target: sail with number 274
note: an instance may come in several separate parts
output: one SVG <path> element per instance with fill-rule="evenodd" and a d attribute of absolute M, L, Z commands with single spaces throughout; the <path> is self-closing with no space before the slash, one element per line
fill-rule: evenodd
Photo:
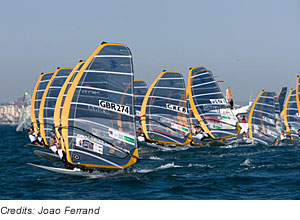
<path fill-rule="evenodd" d="M 137 162 L 138 156 L 138 151 L 135 136 L 136 132 L 135 125 L 135 119 L 133 95 L 133 81 L 134 77 L 131 51 L 126 45 L 110 43 L 102 43 L 87 60 L 81 68 L 74 79 L 69 89 L 64 103 L 61 117 L 63 141 L 67 162 L 75 166 L 100 169 L 122 169 L 130 166 Z"/>
<path fill-rule="evenodd" d="M 184 145 L 190 143 L 192 139 L 192 136 L 190 130 L 190 124 L 188 118 L 188 113 L 187 102 L 185 92 L 185 86 L 184 79 L 181 73 L 167 71 L 163 71 L 156 79 L 149 88 L 142 103 L 141 114 L 141 121 L 142 129 L 147 139 L 158 143 L 174 145 Z"/>

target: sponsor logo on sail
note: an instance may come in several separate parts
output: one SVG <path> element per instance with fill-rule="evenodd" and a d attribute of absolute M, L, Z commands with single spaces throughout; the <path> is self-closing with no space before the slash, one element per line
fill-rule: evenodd
<path fill-rule="evenodd" d="M 129 135 L 124 133 L 117 130 L 111 129 L 109 129 L 109 137 L 122 141 L 123 141 L 129 144 L 133 145 L 135 144 L 135 140 L 134 137 L 133 137 Z"/>
<path fill-rule="evenodd" d="M 170 110 L 182 113 L 187 113 L 187 109 L 184 107 L 171 104 L 167 103 L 166 104 L 166 108 Z"/>
<path fill-rule="evenodd" d="M 117 112 L 124 114 L 130 115 L 130 110 L 129 106 L 121 105 L 116 103 L 100 100 L 99 101 L 99 106 L 104 109 L 107 109 L 112 111 Z"/>
<path fill-rule="evenodd" d="M 223 105 L 224 104 L 225 106 L 226 102 L 225 99 L 210 99 L 211 104 L 219 104 Z"/>

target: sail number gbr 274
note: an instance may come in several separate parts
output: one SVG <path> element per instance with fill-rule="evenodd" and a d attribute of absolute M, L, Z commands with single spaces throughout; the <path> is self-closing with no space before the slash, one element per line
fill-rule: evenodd
<path fill-rule="evenodd" d="M 107 109 L 112 111 L 122 113 L 120 114 L 125 114 L 130 115 L 130 110 L 129 106 L 127 106 L 123 105 L 110 102 L 101 100 L 99 100 L 99 106 L 104 109 Z"/>

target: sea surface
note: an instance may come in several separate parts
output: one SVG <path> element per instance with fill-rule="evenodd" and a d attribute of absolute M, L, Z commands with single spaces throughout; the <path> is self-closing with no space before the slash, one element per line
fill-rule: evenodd
<path fill-rule="evenodd" d="M 29 142 L 26 132 L 15 132 L 16 126 L 0 126 L 0 153 L 1 167 L 0 178 L 1 182 L 0 193 L 0 199 L 9 200 L 40 199 L 38 200 L 61 199 L 76 200 L 80 199 L 103 200 L 110 199 L 114 200 L 135 199 L 205 200 L 244 199 L 250 200 L 259 199 L 300 199 L 300 147 L 288 146 L 238 146 L 216 147 L 185 147 L 180 150 L 172 150 L 144 149 L 140 152 L 141 158 L 135 165 L 125 170 L 106 174 L 97 178 L 69 176 L 35 168 L 27 165 L 28 162 L 52 166 L 61 167 L 60 163 L 52 163 L 36 156 L 32 153 L 34 149 L 23 146 Z"/>

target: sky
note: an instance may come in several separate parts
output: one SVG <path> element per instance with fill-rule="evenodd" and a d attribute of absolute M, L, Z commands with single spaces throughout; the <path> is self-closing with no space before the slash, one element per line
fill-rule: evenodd
<path fill-rule="evenodd" d="M 218 76 L 217 80 L 225 80 L 220 85 L 223 89 L 229 86 L 233 91 L 234 101 L 249 101 L 251 96 L 253 100 L 262 89 L 278 92 L 282 86 L 287 86 L 288 90 L 296 86 L 296 78 L 300 71 L 300 0 L 253 0 L 249 1 L 229 0 L 225 1 L 207 0 L 184 1 L 170 0 L 151 1 L 135 0 L 104 1 L 98 0 L 79 1 L 75 0 L 53 0 L 49 1 L 39 0 L 15 1 L 2 1 L 0 11 L 0 102 L 6 102 L 20 97 L 27 91 L 32 94 L 36 82 L 41 72 L 52 72 L 58 67 L 74 67 L 80 59 L 87 59 L 102 41 L 127 44 L 131 50 L 133 55 L 135 79 L 144 79 L 149 86 L 162 70 L 181 72 L 187 81 L 189 67 L 204 66 Z"/>

